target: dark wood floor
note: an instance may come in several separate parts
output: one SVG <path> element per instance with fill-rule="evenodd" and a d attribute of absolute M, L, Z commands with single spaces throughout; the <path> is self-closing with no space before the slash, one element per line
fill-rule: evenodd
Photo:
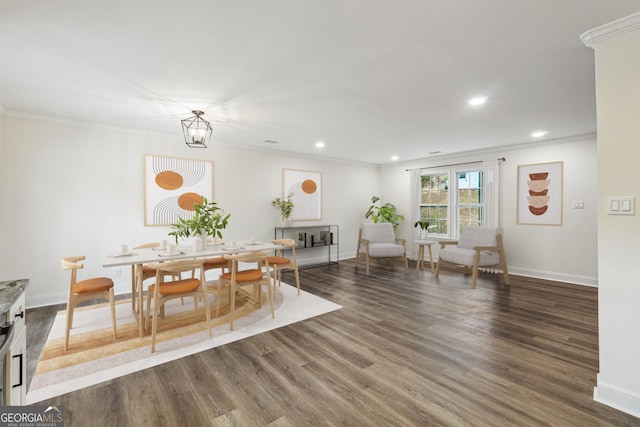
<path fill-rule="evenodd" d="M 436 281 L 430 271 L 404 273 L 402 267 L 374 267 L 369 278 L 349 260 L 336 265 L 300 269 L 302 289 L 342 305 L 343 309 L 39 403 L 43 405 L 62 405 L 66 412 L 65 426 L 333 426 L 639 426 L 639 419 L 593 401 L 592 396 L 598 370 L 597 289 L 535 280 L 512 276 L 512 287 L 503 286 L 492 274 L 479 278 L 477 290 L 469 289 L 470 278 L 445 269 Z M 30 376 L 34 370 L 55 310 L 46 308 L 27 310 Z"/>

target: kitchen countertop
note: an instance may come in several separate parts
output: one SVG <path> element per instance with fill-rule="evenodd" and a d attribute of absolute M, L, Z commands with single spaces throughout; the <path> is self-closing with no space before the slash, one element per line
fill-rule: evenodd
<path fill-rule="evenodd" d="M 0 281 L 0 315 L 2 315 L 11 309 L 10 308 L 13 304 L 26 289 L 29 283 L 29 279 L 20 279 L 14 280 Z"/>

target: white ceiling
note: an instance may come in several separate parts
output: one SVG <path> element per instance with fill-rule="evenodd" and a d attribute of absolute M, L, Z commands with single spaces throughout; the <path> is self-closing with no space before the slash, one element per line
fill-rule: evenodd
<path fill-rule="evenodd" d="M 202 109 L 214 128 L 213 143 L 277 150 L 378 164 L 390 163 L 393 154 L 402 161 L 429 157 L 433 151 L 445 154 L 530 143 L 532 130 L 548 129 L 547 139 L 562 139 L 596 132 L 593 52 L 578 38 L 583 32 L 640 10 L 640 0 L 323 0 L 232 0 L 127 0 L 0 0 L 0 103 L 6 115 L 28 113 L 176 134 L 176 142 L 182 141 L 180 119 L 188 117 L 192 109 Z M 465 102 L 478 93 L 490 97 L 485 107 L 471 108 Z M 325 141 L 325 149 L 314 148 L 317 141 Z"/>

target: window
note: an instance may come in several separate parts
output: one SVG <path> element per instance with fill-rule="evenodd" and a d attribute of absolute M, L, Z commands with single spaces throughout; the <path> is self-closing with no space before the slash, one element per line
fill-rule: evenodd
<path fill-rule="evenodd" d="M 482 170 L 450 170 L 445 173 L 427 174 L 421 175 L 420 198 L 419 212 L 421 220 L 426 220 L 430 222 L 429 230 L 430 234 L 453 238 L 459 236 L 462 229 L 468 225 L 482 226 L 483 197 L 482 188 Z"/>
<path fill-rule="evenodd" d="M 423 175 L 421 178 L 420 220 L 426 220 L 430 223 L 429 232 L 435 234 L 448 235 L 449 211 L 449 185 L 448 187 L 449 177 L 447 173 L 443 175 Z"/>
<path fill-rule="evenodd" d="M 456 181 L 458 185 L 457 190 L 457 235 L 459 235 L 464 227 L 468 225 L 478 226 L 482 225 L 482 171 L 471 171 L 467 172 L 456 172 Z"/>

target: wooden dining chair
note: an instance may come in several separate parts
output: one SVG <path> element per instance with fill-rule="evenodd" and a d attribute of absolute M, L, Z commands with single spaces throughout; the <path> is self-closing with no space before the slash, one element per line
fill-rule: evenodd
<path fill-rule="evenodd" d="M 136 266 L 132 264 L 131 269 L 131 276 L 132 294 L 131 298 L 132 304 L 132 310 L 136 313 L 136 306 L 138 291 L 138 287 L 137 289 L 138 282 L 136 274 Z M 148 279 L 156 277 L 156 271 L 152 269 L 145 265 L 142 265 L 142 280 L 139 282 L 142 283 Z M 150 242 L 152 243 L 147 243 L 136 246 L 132 249 L 147 249 L 160 248 L 160 242 Z"/>
<path fill-rule="evenodd" d="M 142 280 L 138 282 L 136 274 L 136 266 L 132 264 L 131 268 L 132 288 L 132 311 L 137 312 L 136 306 L 138 291 L 137 284 L 142 283 L 146 280 L 156 277 L 156 269 L 151 268 L 147 265 L 142 265 Z M 151 242 L 136 246 L 132 249 L 157 249 L 161 247 L 161 244 L 158 242 Z M 172 276 L 174 280 L 179 279 L 179 275 L 173 274 Z M 140 301 L 140 305 L 144 302 Z"/>
<path fill-rule="evenodd" d="M 262 304 L 262 287 L 265 286 L 268 292 L 268 297 L 271 310 L 272 318 L 275 318 L 274 300 L 273 296 L 271 278 L 271 268 L 267 259 L 269 251 L 259 251 L 246 253 L 225 255 L 224 258 L 230 261 L 230 271 L 220 275 L 218 285 L 216 300 L 216 316 L 218 316 L 221 298 L 221 290 L 225 287 L 229 288 L 230 308 L 230 329 L 233 331 L 236 293 L 242 288 L 248 286 L 253 286 L 253 300 L 260 308 Z M 254 268 L 239 270 L 240 263 L 256 264 Z M 263 273 L 263 266 L 265 270 Z"/>
<path fill-rule="evenodd" d="M 158 317 L 164 317 L 164 304 L 173 299 L 189 296 L 193 296 L 196 302 L 196 311 L 197 309 L 197 299 L 202 298 L 206 315 L 207 326 L 209 331 L 209 336 L 211 336 L 211 328 L 209 304 L 203 267 L 203 260 L 194 259 L 196 260 L 183 260 L 154 263 L 148 265 L 149 268 L 153 268 L 156 272 L 156 282 L 148 287 L 145 326 L 147 329 L 151 315 L 151 304 L 153 301 L 152 328 L 152 337 L 151 352 L 155 351 L 158 322 Z M 171 281 L 165 282 L 165 276 L 175 276 L 179 277 L 182 272 L 192 271 L 196 269 L 200 271 L 199 278 L 176 279 Z"/>
<path fill-rule="evenodd" d="M 70 331 L 72 327 L 74 310 L 75 306 L 81 302 L 96 299 L 104 299 L 109 300 L 111 311 L 113 334 L 114 339 L 117 339 L 114 294 L 114 283 L 110 278 L 104 277 L 99 277 L 77 281 L 77 270 L 83 268 L 83 264 L 79 262 L 85 259 L 85 256 L 74 256 L 70 257 L 61 257 L 61 265 L 63 270 L 71 270 L 70 282 L 68 295 L 67 308 L 67 317 L 64 346 L 66 352 L 68 348 Z"/>
<path fill-rule="evenodd" d="M 296 242 L 292 239 L 277 239 L 272 241 L 272 243 L 285 246 L 291 251 L 291 256 L 290 258 L 282 256 L 282 249 L 280 248 L 276 249 L 274 256 L 267 257 L 268 264 L 274 269 L 274 287 L 277 280 L 278 287 L 280 286 L 282 273 L 283 270 L 294 270 L 298 294 L 300 296 L 300 285 L 297 261 L 295 246 L 296 246 Z"/>

